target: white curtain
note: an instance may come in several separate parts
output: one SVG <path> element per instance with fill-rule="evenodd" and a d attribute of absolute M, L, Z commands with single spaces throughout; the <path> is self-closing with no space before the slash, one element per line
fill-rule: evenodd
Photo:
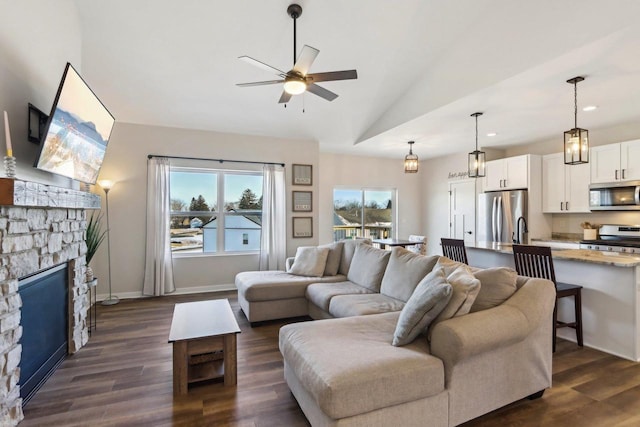
<path fill-rule="evenodd" d="M 284 270 L 284 266 L 286 255 L 286 201 L 285 178 L 284 168 L 276 165 L 265 165 L 263 171 L 263 191 L 262 224 L 261 242 L 260 261 L 259 266 L 260 270 Z"/>
<path fill-rule="evenodd" d="M 143 295 L 160 296 L 175 291 L 170 240 L 170 164 L 168 158 L 151 157 L 148 161 L 146 223 L 146 254 L 145 273 L 143 289 Z"/>

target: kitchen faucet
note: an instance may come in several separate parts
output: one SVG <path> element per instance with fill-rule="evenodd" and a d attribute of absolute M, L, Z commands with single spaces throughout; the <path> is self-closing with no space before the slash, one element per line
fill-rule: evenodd
<path fill-rule="evenodd" d="M 522 237 L 524 237 L 524 233 L 528 233 L 528 229 L 526 219 L 522 216 L 521 216 L 517 219 L 516 226 L 516 231 L 512 236 L 512 240 L 514 244 L 520 244 L 522 243 L 520 239 L 521 238 L 520 225 L 521 221 L 523 222 Z"/>

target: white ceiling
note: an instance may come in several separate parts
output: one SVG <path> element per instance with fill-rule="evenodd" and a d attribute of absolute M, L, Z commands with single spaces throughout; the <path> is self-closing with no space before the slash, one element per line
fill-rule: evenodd
<path fill-rule="evenodd" d="M 479 120 L 481 147 L 502 147 L 558 136 L 573 126 L 573 88 L 564 81 L 579 74 L 587 77 L 578 87 L 578 106 L 598 104 L 596 112 L 578 114 L 578 125 L 590 130 L 640 119 L 640 26 L 635 22 L 640 14 L 639 0 L 538 0 L 534 1 L 492 0 L 406 0 L 395 2 L 376 0 L 299 0 L 304 12 L 298 20 L 298 49 L 307 44 L 321 50 L 310 72 L 358 69 L 358 80 L 321 83 L 324 87 L 341 95 L 331 103 L 310 94 L 294 97 L 286 109 L 277 103 L 282 89 L 278 86 L 239 88 L 236 83 L 274 79 L 272 75 L 236 59 L 244 54 L 288 71 L 293 61 L 293 24 L 285 9 L 293 0 L 236 0 L 232 1 L 174 0 L 77 0 L 83 32 L 82 74 L 118 121 L 246 134 L 317 140 L 322 151 L 400 158 L 407 153 L 407 140 L 417 140 L 413 150 L 423 159 L 473 149 L 475 124 L 470 114 L 478 110 L 486 113 Z M 499 134 L 491 139 L 484 136 L 489 130 Z"/>

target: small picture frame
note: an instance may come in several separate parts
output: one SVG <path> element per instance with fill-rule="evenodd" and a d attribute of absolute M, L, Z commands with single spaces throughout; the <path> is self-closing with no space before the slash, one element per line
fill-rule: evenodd
<path fill-rule="evenodd" d="M 292 168 L 293 181 L 292 184 L 295 185 L 303 185 L 312 186 L 312 165 L 294 164 L 293 163 Z"/>
<path fill-rule="evenodd" d="M 313 230 L 312 217 L 293 217 L 293 238 L 309 238 L 313 237 Z"/>
<path fill-rule="evenodd" d="M 292 200 L 293 212 L 312 212 L 312 191 L 292 191 Z"/>

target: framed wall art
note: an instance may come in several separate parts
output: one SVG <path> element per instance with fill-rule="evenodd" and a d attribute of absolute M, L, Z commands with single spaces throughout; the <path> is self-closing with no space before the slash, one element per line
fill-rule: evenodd
<path fill-rule="evenodd" d="M 312 165 L 294 164 L 293 163 L 292 168 L 293 181 L 292 184 L 295 185 L 305 185 L 312 186 Z"/>
<path fill-rule="evenodd" d="M 292 191 L 292 198 L 293 212 L 312 212 L 312 191 Z"/>
<path fill-rule="evenodd" d="M 312 217 L 293 217 L 293 238 L 308 238 L 313 237 L 313 232 Z"/>

